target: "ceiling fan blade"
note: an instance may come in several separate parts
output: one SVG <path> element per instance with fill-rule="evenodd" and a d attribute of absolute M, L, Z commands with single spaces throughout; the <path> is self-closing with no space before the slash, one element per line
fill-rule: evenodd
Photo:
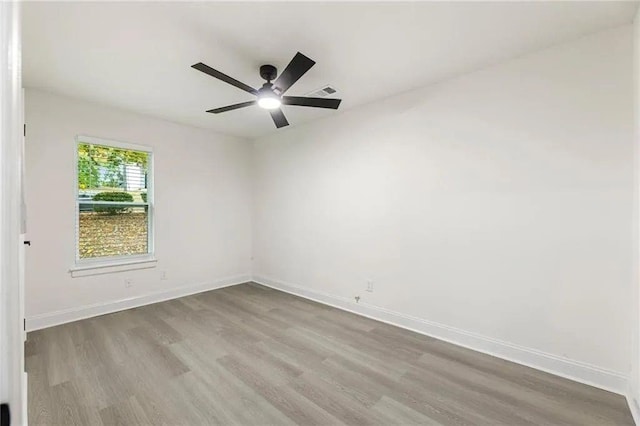
<path fill-rule="evenodd" d="M 254 105 L 258 102 L 254 100 L 255 101 L 251 101 L 230 105 L 214 109 L 208 110 L 205 112 L 217 114 L 224 112 L 233 110 L 250 106 Z"/>
<path fill-rule="evenodd" d="M 277 88 L 278 88 L 281 94 L 285 93 L 291 86 L 315 64 L 315 62 L 301 53 L 298 52 L 273 84 Z"/>
<path fill-rule="evenodd" d="M 193 68 L 211 76 L 252 94 L 256 95 L 258 94 L 257 90 L 235 79 L 200 62 L 191 66 Z"/>
<path fill-rule="evenodd" d="M 270 110 L 269 111 L 274 122 L 277 128 L 288 126 L 289 124 L 281 109 L 279 107 L 278 109 L 274 109 Z"/>
<path fill-rule="evenodd" d="M 338 109 L 342 99 L 334 99 L 311 97 L 282 96 L 282 104 L 286 105 L 290 105 L 312 107 L 334 109 Z"/>

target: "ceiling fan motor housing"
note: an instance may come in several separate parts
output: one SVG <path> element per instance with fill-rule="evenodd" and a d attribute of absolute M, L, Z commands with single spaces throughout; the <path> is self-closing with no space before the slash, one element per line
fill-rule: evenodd
<path fill-rule="evenodd" d="M 268 81 L 272 81 L 276 79 L 277 74 L 277 70 L 275 66 L 271 65 L 262 65 L 260 68 L 260 76 L 264 79 Z"/>

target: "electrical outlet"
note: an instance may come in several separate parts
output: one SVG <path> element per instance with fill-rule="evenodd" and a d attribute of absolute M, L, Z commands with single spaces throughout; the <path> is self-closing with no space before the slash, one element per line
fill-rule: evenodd
<path fill-rule="evenodd" d="M 373 292 L 373 280 L 369 279 L 366 282 L 366 291 L 369 292 Z"/>
<path fill-rule="evenodd" d="M 162 280 L 166 280 L 168 279 L 167 276 L 167 272 L 162 270 L 160 279 Z"/>
<path fill-rule="evenodd" d="M 128 288 L 129 288 L 133 286 L 133 281 L 130 279 L 128 278 L 124 280 L 125 287 Z"/>

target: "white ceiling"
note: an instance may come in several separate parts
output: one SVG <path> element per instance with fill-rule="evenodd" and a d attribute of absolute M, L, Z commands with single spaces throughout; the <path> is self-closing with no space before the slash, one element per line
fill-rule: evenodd
<path fill-rule="evenodd" d="M 298 50 L 318 62 L 287 94 L 303 95 L 328 83 L 336 87 L 342 100 L 341 110 L 369 102 L 592 32 L 631 22 L 637 6 L 635 2 L 508 2 L 306 3 L 160 3 L 120 2 L 98 3 L 47 2 L 23 4 L 23 62 L 25 86 L 43 89 L 241 137 L 254 137 L 277 131 L 266 111 L 252 107 L 218 115 L 208 114 L 204 110 L 252 99 L 249 94 L 190 68 L 192 64 L 201 61 L 247 84 L 258 87 L 263 83 L 257 71 L 261 64 L 270 63 L 282 70 Z M 283 110 L 293 125 L 340 112 L 285 106 Z"/>

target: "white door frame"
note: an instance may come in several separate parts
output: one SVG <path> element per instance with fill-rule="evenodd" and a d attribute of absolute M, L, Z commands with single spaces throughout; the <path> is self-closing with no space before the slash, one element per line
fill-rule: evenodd
<path fill-rule="evenodd" d="M 23 132 L 22 111 L 20 3 L 0 1 L 0 402 L 9 404 L 12 426 L 27 425 L 26 413 L 23 330 L 23 285 L 21 281 L 22 273 L 20 269 L 22 244 L 21 233 L 22 208 L 21 203 L 21 179 Z"/>

